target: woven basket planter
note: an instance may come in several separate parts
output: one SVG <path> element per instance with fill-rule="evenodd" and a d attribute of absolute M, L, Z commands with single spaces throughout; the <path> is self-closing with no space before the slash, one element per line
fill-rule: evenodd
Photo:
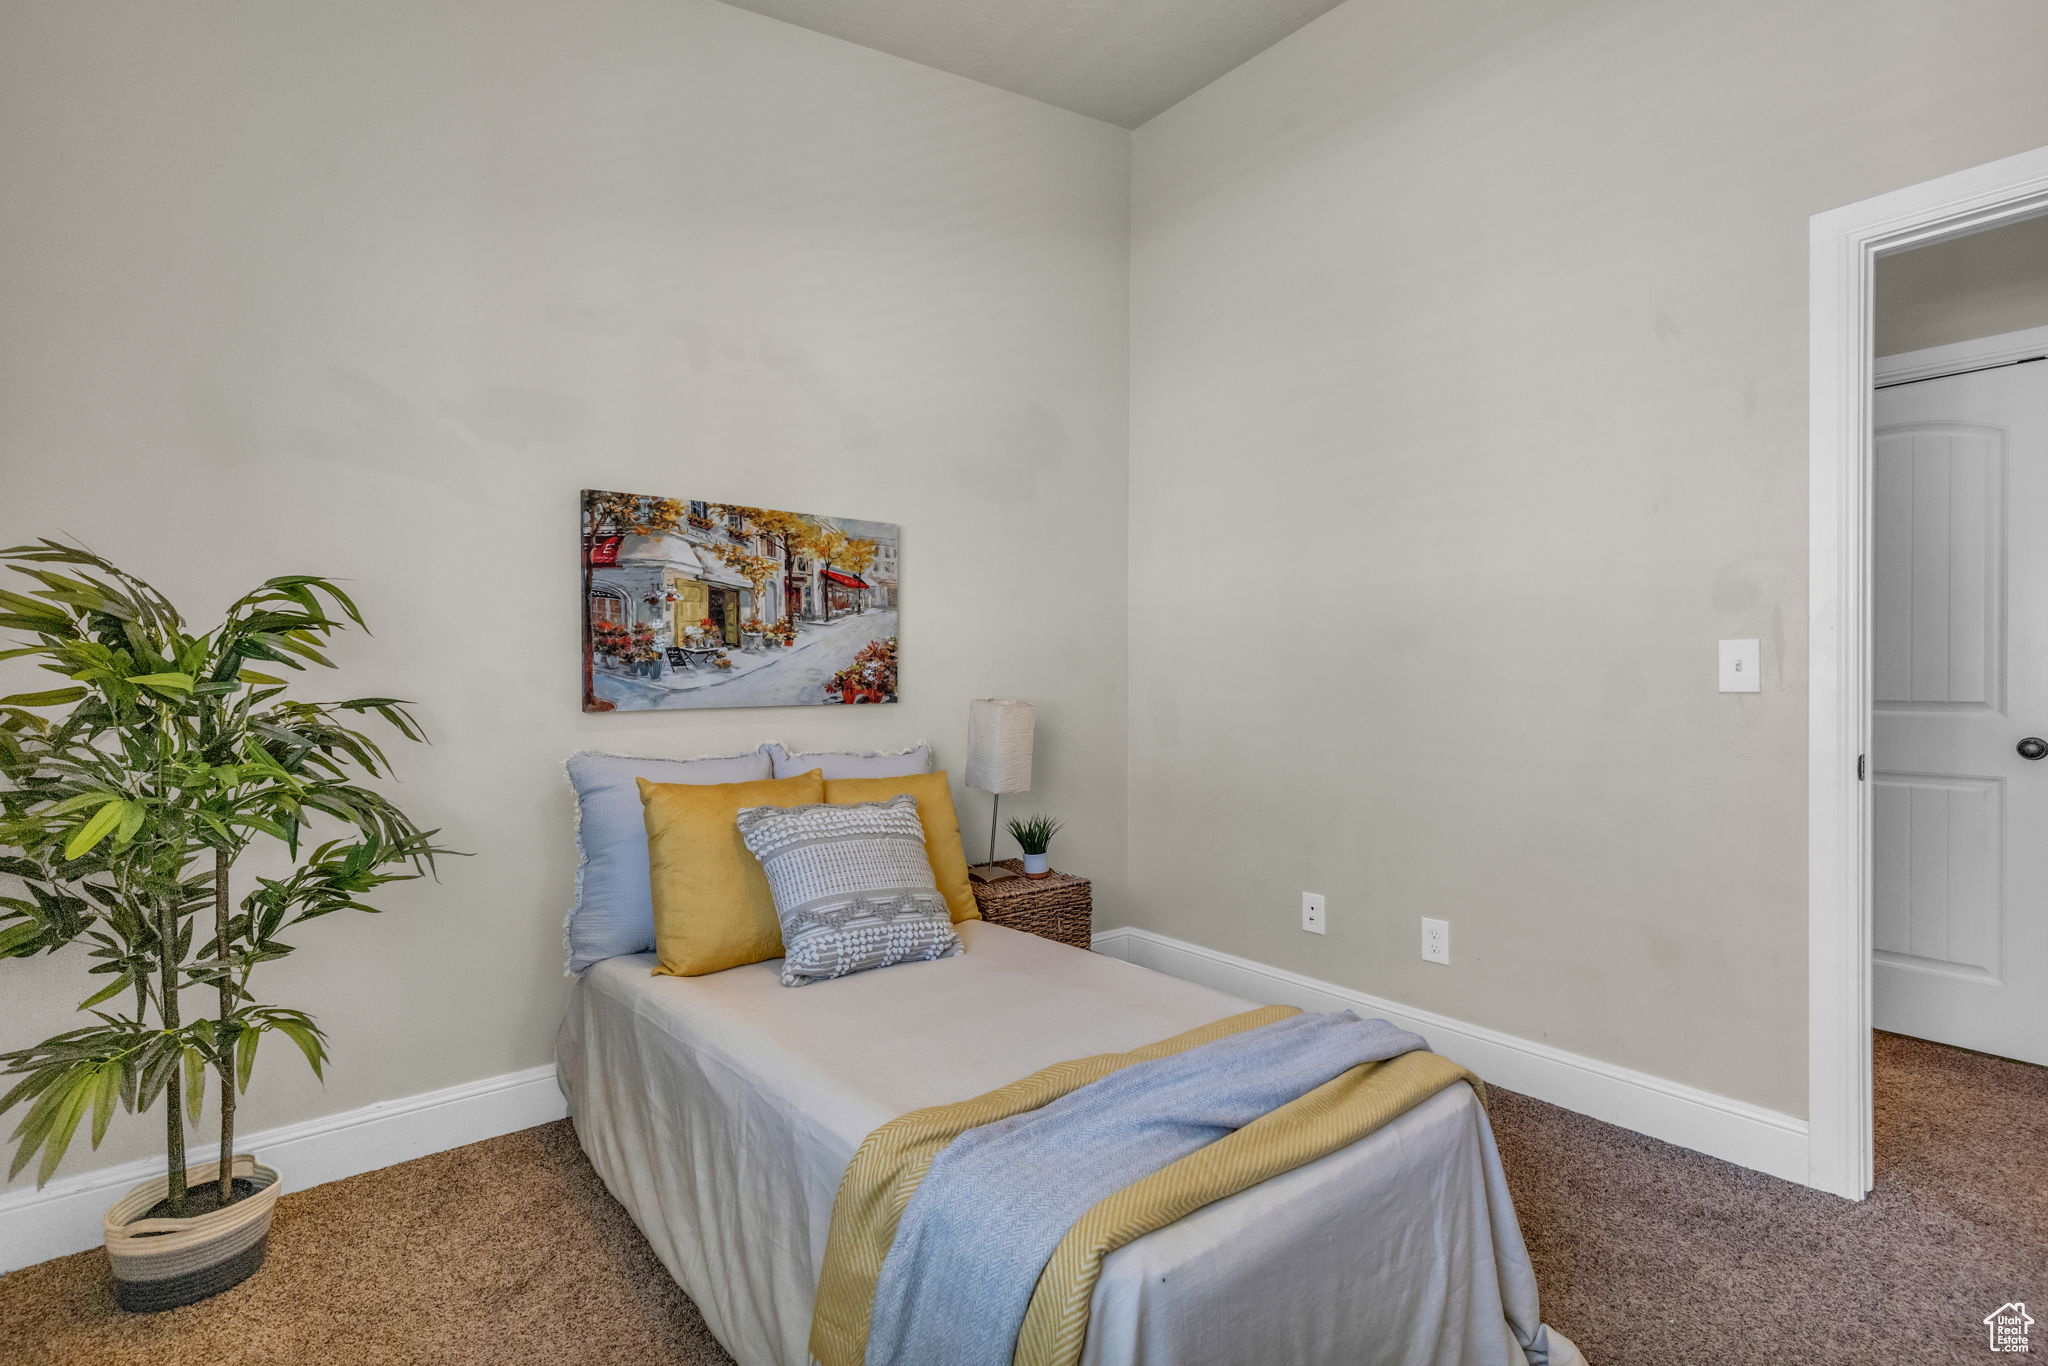
<path fill-rule="evenodd" d="M 152 1312 L 197 1302 L 229 1288 L 250 1276 L 263 1262 L 273 1210 L 281 1188 L 279 1173 L 244 1154 L 233 1158 L 233 1177 L 258 1184 L 259 1190 L 221 1209 L 182 1219 L 142 1217 L 168 1194 L 168 1175 L 138 1185 L 106 1212 L 104 1224 L 105 1243 L 112 1267 L 117 1305 L 130 1312 Z M 218 1173 L 218 1162 L 188 1167 L 188 1184 L 195 1189 L 212 1182 Z"/>
<path fill-rule="evenodd" d="M 985 920 L 1087 950 L 1092 945 L 1092 894 L 1090 880 L 1054 870 L 1042 878 L 1018 878 L 973 884 L 973 893 Z M 1021 873 L 1022 860 L 1002 860 L 1000 865 Z"/>

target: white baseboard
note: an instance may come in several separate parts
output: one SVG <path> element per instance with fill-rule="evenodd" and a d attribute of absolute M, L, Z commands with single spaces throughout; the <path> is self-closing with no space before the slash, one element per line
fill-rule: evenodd
<path fill-rule="evenodd" d="M 237 1147 L 279 1169 L 289 1193 L 562 1118 L 569 1112 L 551 1064 L 248 1135 Z M 132 1186 L 161 1173 L 162 1160 L 145 1159 L 53 1181 L 42 1189 L 0 1195 L 0 1274 L 101 1244 L 104 1211 Z"/>
<path fill-rule="evenodd" d="M 1094 936 L 1095 951 L 1257 1001 L 1320 1010 L 1351 1009 L 1365 1016 L 1383 1018 L 1428 1038 L 1432 1049 L 1468 1068 L 1484 1080 L 1600 1120 L 1800 1184 L 1808 1183 L 1808 1138 L 1806 1121 L 1741 1101 L 1511 1035 L 1378 998 L 1340 986 L 1141 929 L 1124 926 Z"/>

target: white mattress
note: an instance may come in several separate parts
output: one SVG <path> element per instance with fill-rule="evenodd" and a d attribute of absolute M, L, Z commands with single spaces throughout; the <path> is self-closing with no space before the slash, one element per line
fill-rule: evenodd
<path fill-rule="evenodd" d="M 691 979 L 651 976 L 651 954 L 598 963 L 579 978 L 557 1050 L 582 1147 L 721 1342 L 743 1366 L 802 1366 L 830 1208 L 844 1167 L 867 1132 L 903 1112 L 976 1096 L 1059 1060 L 1140 1046 L 1257 1004 L 1143 968 L 980 922 L 962 924 L 966 954 L 786 990 L 774 961 Z M 1210 1206 L 1111 1255 L 1095 1293 L 1084 1362 L 1091 1366 L 1230 1366 L 1251 1363 L 1525 1366 L 1574 1366 L 1580 1354 L 1559 1335 L 1540 1336 L 1535 1285 L 1484 1114 L 1468 1087 L 1455 1086 L 1349 1148 Z"/>

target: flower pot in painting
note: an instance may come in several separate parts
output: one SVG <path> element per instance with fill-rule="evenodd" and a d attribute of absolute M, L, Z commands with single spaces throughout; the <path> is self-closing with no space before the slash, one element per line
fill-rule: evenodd
<path fill-rule="evenodd" d="M 1022 857 L 1024 876 L 1035 878 L 1048 876 L 1050 872 L 1047 853 L 1035 853 L 1025 852 Z"/>
<path fill-rule="evenodd" d="M 113 1275 L 116 1304 L 128 1312 L 150 1312 L 184 1306 L 213 1296 L 247 1279 L 263 1263 L 272 1213 L 282 1185 L 277 1172 L 245 1154 L 234 1158 L 234 1186 L 238 1198 L 224 1207 L 215 1207 L 218 1164 L 195 1164 L 188 1168 L 188 1216 L 174 1219 L 158 1210 L 168 1193 L 168 1176 L 160 1176 L 136 1186 L 105 1215 L 104 1236 Z"/>

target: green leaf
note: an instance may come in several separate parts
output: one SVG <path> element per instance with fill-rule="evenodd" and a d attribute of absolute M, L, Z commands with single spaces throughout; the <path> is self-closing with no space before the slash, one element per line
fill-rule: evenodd
<path fill-rule="evenodd" d="M 30 1073 L 8 1091 L 4 1096 L 0 1096 L 0 1113 L 4 1113 L 19 1102 L 32 1099 L 41 1094 L 61 1077 L 61 1073 L 49 1070 L 43 1070 Z"/>
<path fill-rule="evenodd" d="M 204 1098 L 206 1073 L 204 1056 L 196 1049 L 188 1047 L 184 1051 L 183 1058 L 187 1108 L 190 1121 L 196 1123 L 200 1117 Z"/>
<path fill-rule="evenodd" d="M 87 696 L 88 690 L 80 685 L 37 692 L 17 694 L 0 699 L 0 705 L 35 707 L 63 705 L 78 701 Z"/>
<path fill-rule="evenodd" d="M 235 1048 L 235 1067 L 237 1091 L 246 1091 L 248 1086 L 254 1063 L 261 1031 L 255 1028 L 245 1027 L 237 1038 Z"/>
<path fill-rule="evenodd" d="M 66 614 L 44 602 L 24 595 L 0 589 L 0 606 L 4 606 L 11 615 L 34 618 L 46 625 L 28 629 L 66 628 L 71 620 Z"/>
<path fill-rule="evenodd" d="M 315 1074 L 323 1080 L 324 1049 L 317 1036 L 309 1026 L 295 1020 L 277 1018 L 270 1023 L 293 1041 L 304 1055 Z"/>
<path fill-rule="evenodd" d="M 43 1156 L 38 1169 L 37 1183 L 39 1188 L 48 1182 L 55 1172 L 76 1131 L 92 1092 L 94 1073 L 88 1070 L 69 1082 L 70 1091 L 61 1109 L 53 1119 L 49 1133 L 43 1138 Z"/>
<path fill-rule="evenodd" d="M 151 1108 L 173 1078 L 177 1064 L 177 1054 L 173 1048 L 157 1047 L 146 1052 L 141 1062 L 137 1085 L 136 1108 L 144 1110 Z"/>
<path fill-rule="evenodd" d="M 33 1159 L 49 1129 L 49 1118 L 33 1110 L 11 1136 L 18 1144 L 8 1170 L 8 1180 L 12 1181 Z"/>
<path fill-rule="evenodd" d="M 191 675 L 183 673 L 154 673 L 127 677 L 126 682 L 165 692 L 190 693 L 196 682 Z"/>
<path fill-rule="evenodd" d="M 105 804 L 75 832 L 64 851 L 64 858 L 68 861 L 79 857 L 89 851 L 117 827 L 123 818 L 129 804 L 123 800 Z"/>
<path fill-rule="evenodd" d="M 23 1169 L 40 1149 L 45 1153 L 37 1183 L 47 1182 L 69 1141 L 87 1097 L 93 1069 L 89 1064 L 76 1064 L 55 1075 L 49 1085 L 38 1097 L 12 1135 L 19 1145 L 9 1170 L 10 1180 Z"/>
<path fill-rule="evenodd" d="M 0 930 L 0 957 L 13 956 L 17 950 L 41 937 L 44 927 L 39 921 L 29 921 Z"/>
<path fill-rule="evenodd" d="M 97 1075 L 97 1083 L 93 1095 L 93 1108 L 91 1142 L 93 1149 L 99 1147 L 111 1121 L 120 1091 L 121 1065 L 111 1062 L 102 1066 Z"/>
<path fill-rule="evenodd" d="M 124 846 L 130 843 L 143 825 L 147 809 L 142 803 L 131 801 L 124 803 L 125 809 L 115 836 L 117 844 Z"/>
<path fill-rule="evenodd" d="M 42 818 L 47 819 L 69 814 L 74 811 L 85 809 L 120 799 L 122 793 L 102 790 L 80 794 L 63 801 L 39 814 Z"/>
<path fill-rule="evenodd" d="M 285 680 L 270 675 L 247 669 L 242 669 L 237 677 L 244 683 L 283 685 Z"/>
<path fill-rule="evenodd" d="M 81 1011 L 88 1009 L 126 991 L 131 985 L 131 980 L 127 972 L 122 972 L 108 984 L 79 1004 L 76 1008 Z"/>

